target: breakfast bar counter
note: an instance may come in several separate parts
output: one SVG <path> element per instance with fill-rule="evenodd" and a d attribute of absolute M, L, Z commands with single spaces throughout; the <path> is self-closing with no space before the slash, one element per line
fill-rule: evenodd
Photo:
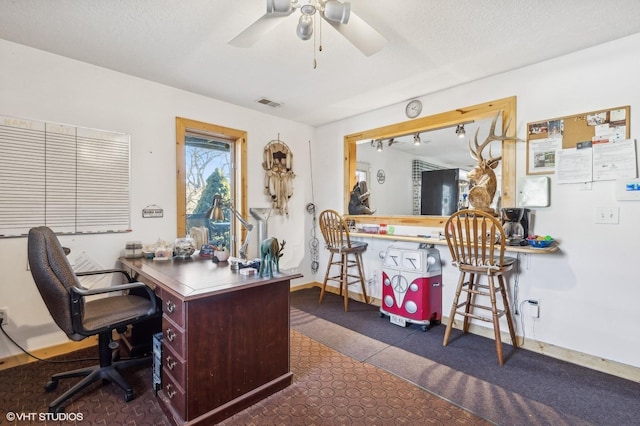
<path fill-rule="evenodd" d="M 383 240 L 421 243 L 433 245 L 442 245 L 447 246 L 446 239 L 423 236 L 400 235 L 396 234 L 384 234 L 361 232 L 350 232 L 350 237 L 379 239 Z M 505 246 L 505 251 L 510 252 L 534 254 L 547 254 L 555 252 L 559 250 L 558 242 L 554 242 L 548 247 L 539 248 L 528 246 Z"/>

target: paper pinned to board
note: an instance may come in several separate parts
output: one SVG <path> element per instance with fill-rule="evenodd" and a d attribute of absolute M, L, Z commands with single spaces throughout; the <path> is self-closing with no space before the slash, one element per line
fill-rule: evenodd
<path fill-rule="evenodd" d="M 593 181 L 612 180 L 623 178 L 636 178 L 637 176 L 635 139 L 628 139 L 602 144 L 595 144 L 593 147 Z"/>
<path fill-rule="evenodd" d="M 570 148 L 556 151 L 556 158 L 555 171 L 557 178 L 557 184 L 579 183 L 588 182 L 593 181 L 593 151 L 591 148 L 585 149 Z"/>

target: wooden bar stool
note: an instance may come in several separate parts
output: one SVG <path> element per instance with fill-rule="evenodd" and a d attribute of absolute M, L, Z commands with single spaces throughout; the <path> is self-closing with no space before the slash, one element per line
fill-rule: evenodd
<path fill-rule="evenodd" d="M 328 262 L 326 271 L 320 296 L 319 303 L 322 303 L 327 283 L 330 280 L 339 282 L 340 286 L 340 294 L 344 296 L 344 307 L 345 313 L 348 309 L 348 288 L 350 284 L 360 282 L 365 301 L 368 304 L 369 303 L 366 291 L 362 263 L 362 253 L 367 249 L 367 243 L 363 242 L 351 242 L 347 225 L 340 215 L 335 210 L 324 210 L 319 217 L 319 222 L 321 231 L 325 240 L 326 247 L 330 253 L 330 258 Z M 339 272 L 335 275 L 331 275 L 331 266 L 338 266 Z M 354 273 L 349 271 L 354 269 Z"/>
<path fill-rule="evenodd" d="M 463 332 L 467 334 L 471 318 L 493 323 L 496 350 L 499 364 L 503 365 L 504 361 L 499 322 L 500 317 L 505 315 L 513 347 L 518 345 L 515 330 L 506 292 L 504 274 L 512 269 L 515 263 L 515 259 L 504 256 L 505 246 L 505 233 L 499 221 L 491 214 L 476 210 L 461 210 L 450 216 L 445 225 L 445 235 L 452 258 L 452 264 L 456 266 L 460 273 L 452 307 L 444 337 L 443 346 L 447 346 L 456 314 L 463 317 Z M 480 296 L 489 297 L 489 307 L 481 300 L 476 300 Z M 462 292 L 466 293 L 461 302 L 459 300 Z M 480 283 L 482 277 L 486 277 L 486 283 Z M 498 304 L 497 292 L 502 296 Z"/>

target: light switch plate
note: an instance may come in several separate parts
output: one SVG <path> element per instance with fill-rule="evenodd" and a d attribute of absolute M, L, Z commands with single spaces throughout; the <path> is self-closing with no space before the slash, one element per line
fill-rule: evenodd
<path fill-rule="evenodd" d="M 619 207 L 603 206 L 599 206 L 594 209 L 594 222 L 597 224 L 619 224 Z"/>

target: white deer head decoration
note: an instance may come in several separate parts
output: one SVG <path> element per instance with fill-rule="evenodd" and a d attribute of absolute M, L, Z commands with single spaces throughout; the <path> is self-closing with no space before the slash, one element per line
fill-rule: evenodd
<path fill-rule="evenodd" d="M 476 130 L 474 141 L 475 149 L 471 145 L 471 140 L 469 140 L 470 156 L 479 163 L 467 175 L 472 185 L 468 196 L 468 200 L 472 209 L 484 211 L 495 215 L 497 213 L 490 206 L 494 198 L 497 187 L 497 181 L 494 169 L 498 166 L 501 156 L 496 157 L 492 157 L 490 143 L 494 141 L 516 140 L 516 137 L 505 136 L 509 127 L 510 123 L 507 123 L 503 135 L 495 135 L 495 128 L 500 112 L 496 116 L 492 121 L 489 134 L 483 143 L 478 144 L 478 133 L 479 129 Z M 489 159 L 483 159 L 482 152 L 489 144 Z"/>

